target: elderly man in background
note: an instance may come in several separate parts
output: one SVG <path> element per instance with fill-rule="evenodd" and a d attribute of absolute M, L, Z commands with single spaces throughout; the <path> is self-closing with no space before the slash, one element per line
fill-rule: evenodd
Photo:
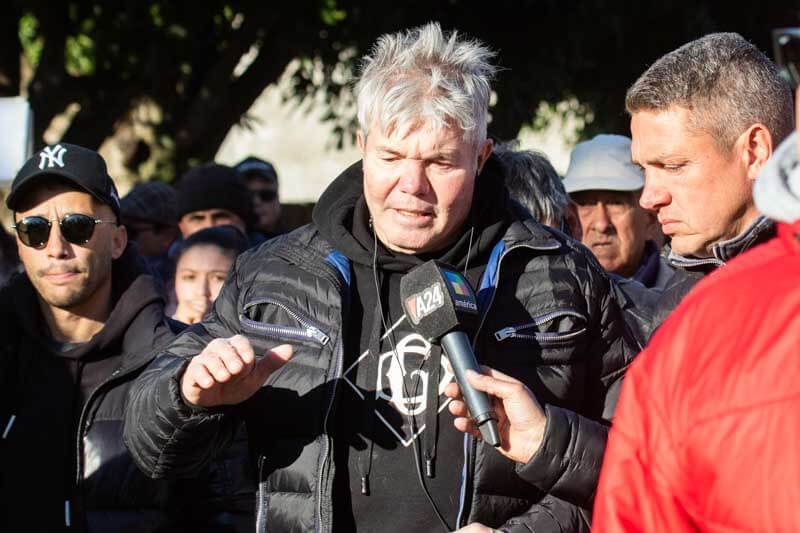
<path fill-rule="evenodd" d="M 626 278 L 632 278 L 647 287 L 662 291 L 673 271 L 660 256 L 658 244 L 649 238 L 655 228 L 655 216 L 638 205 L 644 183 L 642 168 L 631 162 L 630 139 L 619 135 L 598 135 L 594 139 L 579 143 L 572 152 L 568 169 L 563 183 L 576 208 L 581 228 L 580 241 L 590 249 L 607 272 Z"/>

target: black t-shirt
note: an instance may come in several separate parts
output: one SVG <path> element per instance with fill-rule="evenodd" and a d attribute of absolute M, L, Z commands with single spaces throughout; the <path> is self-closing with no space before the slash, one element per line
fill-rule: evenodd
<path fill-rule="evenodd" d="M 463 435 L 454 428 L 443 390 L 454 378 L 449 362 L 443 354 L 413 331 L 400 306 L 399 286 L 402 273 L 384 272 L 382 305 L 388 330 L 387 334 L 380 319 L 374 279 L 367 268 L 355 268 L 354 274 L 358 297 L 354 305 L 367 310 L 353 309 L 354 316 L 363 316 L 362 324 L 354 324 L 348 336 L 352 341 L 346 352 L 340 402 L 337 408 L 335 443 L 336 475 L 334 501 L 334 525 L 337 532 L 352 531 L 373 532 L 444 531 L 419 481 L 418 468 L 434 502 L 450 528 L 454 528 L 459 508 L 463 463 Z M 427 457 L 432 455 L 432 442 L 436 442 L 433 477 L 427 477 Z M 370 345 L 377 327 L 381 328 L 378 353 L 373 355 Z M 362 494 L 362 477 L 368 477 L 369 494 Z M 430 416 L 429 409 L 439 412 L 435 419 Z"/>

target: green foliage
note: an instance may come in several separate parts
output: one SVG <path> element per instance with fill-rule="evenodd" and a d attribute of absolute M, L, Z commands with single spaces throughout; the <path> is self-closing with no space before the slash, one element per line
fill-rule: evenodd
<path fill-rule="evenodd" d="M 154 130 L 143 162 L 133 157 L 131 165 L 167 181 L 190 161 L 208 160 L 213 155 L 230 127 L 239 122 L 266 85 L 277 81 L 289 65 L 291 80 L 285 98 L 300 103 L 316 97 L 328 107 L 324 119 L 332 123 L 340 145 L 356 128 L 351 86 L 357 60 L 380 35 L 437 20 L 445 27 L 482 40 L 498 52 L 497 60 L 502 69 L 494 86 L 497 101 L 492 110 L 491 132 L 503 139 L 515 137 L 521 126 L 541 128 L 555 118 L 576 117 L 582 137 L 601 131 L 627 133 L 628 121 L 623 108 L 624 91 L 655 58 L 709 31 L 738 31 L 769 52 L 769 29 L 799 23 L 796 1 L 776 0 L 763 12 L 732 9 L 729 3 L 668 0 L 656 3 L 617 2 L 610 0 L 496 0 L 489 5 L 470 0 L 407 0 L 403 2 L 379 2 L 363 0 L 299 0 L 277 3 L 254 0 L 211 0 L 190 3 L 180 0 L 146 0 L 109 4 L 88 0 L 71 0 L 50 3 L 32 0 L 19 19 L 19 40 L 27 63 L 34 69 L 34 82 L 29 89 L 40 136 L 52 118 L 75 102 L 81 107 L 64 139 L 97 147 L 142 102 L 159 111 L 143 121 Z M 255 50 L 247 67 L 236 70 L 243 55 Z"/>
<path fill-rule="evenodd" d="M 38 22 L 33 14 L 28 12 L 22 15 L 19 24 L 19 37 L 27 63 L 34 69 L 38 66 L 44 44 L 44 40 L 38 31 Z"/>
<path fill-rule="evenodd" d="M 65 64 L 67 72 L 76 77 L 93 75 L 95 71 L 95 53 L 94 42 L 90 36 L 82 32 L 81 34 L 67 37 L 65 51 Z"/>
<path fill-rule="evenodd" d="M 346 20 L 347 14 L 345 10 L 337 8 L 337 0 L 323 0 L 323 4 L 320 9 L 320 18 L 326 26 L 334 26 Z"/>

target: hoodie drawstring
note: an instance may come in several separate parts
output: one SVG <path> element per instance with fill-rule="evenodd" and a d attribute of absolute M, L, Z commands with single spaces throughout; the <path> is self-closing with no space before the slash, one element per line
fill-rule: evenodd
<path fill-rule="evenodd" d="M 441 379 L 441 367 L 442 349 L 440 345 L 436 344 L 432 344 L 430 349 L 428 379 L 426 394 L 425 429 L 422 435 L 425 461 L 425 471 L 428 478 L 435 478 L 435 465 L 437 449 L 438 433 L 439 426 L 438 422 L 439 404 L 439 386 Z"/>
<path fill-rule="evenodd" d="M 365 392 L 364 399 L 366 410 L 366 418 L 364 422 L 364 430 L 362 435 L 366 443 L 365 449 L 361 451 L 358 460 L 361 489 L 363 495 L 370 495 L 370 486 L 369 482 L 372 464 L 374 441 L 374 424 L 377 394 L 378 356 L 380 352 L 380 342 L 383 318 L 380 312 L 375 312 L 369 343 L 369 354 L 365 372 L 366 376 L 363 388 Z M 375 393 L 370 395 L 369 391 L 372 386 L 376 387 Z"/>

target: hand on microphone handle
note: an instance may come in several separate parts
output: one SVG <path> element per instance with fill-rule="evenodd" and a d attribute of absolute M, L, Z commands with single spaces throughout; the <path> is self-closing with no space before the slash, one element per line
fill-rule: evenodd
<path fill-rule="evenodd" d="M 546 416 L 539 403 L 529 389 L 519 381 L 496 370 L 483 366 L 480 374 L 471 370 L 466 372 L 466 379 L 473 388 L 485 392 L 492 397 L 494 410 L 497 416 L 501 444 L 498 451 L 508 458 L 520 463 L 527 463 L 540 447 L 546 427 Z M 470 417 L 470 413 L 459 384 L 451 382 L 444 391 L 447 396 L 453 398 L 448 407 L 451 413 L 455 416 L 454 425 L 460 431 L 472 434 L 477 437 L 480 433 Z"/>
<path fill-rule="evenodd" d="M 458 382 L 461 386 L 461 392 L 467 407 L 472 417 L 472 422 L 479 432 L 484 441 L 495 447 L 500 446 L 500 437 L 498 431 L 497 418 L 489 398 L 483 391 L 478 390 L 472 386 L 467 379 L 467 372 L 474 372 L 479 370 L 477 363 L 469 338 L 463 331 L 451 331 L 442 337 L 441 344 L 452 366 Z"/>

